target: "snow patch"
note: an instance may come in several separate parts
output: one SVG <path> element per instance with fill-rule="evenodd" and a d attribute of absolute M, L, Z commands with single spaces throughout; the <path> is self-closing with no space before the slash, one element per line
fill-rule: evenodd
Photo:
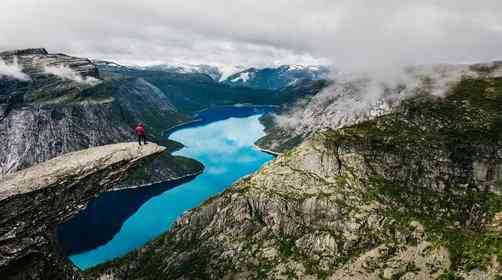
<path fill-rule="evenodd" d="M 251 76 L 251 73 L 249 72 L 243 72 L 239 74 L 239 76 L 231 80 L 231 82 L 236 82 L 240 81 L 244 83 L 245 83 L 250 80 Z"/>

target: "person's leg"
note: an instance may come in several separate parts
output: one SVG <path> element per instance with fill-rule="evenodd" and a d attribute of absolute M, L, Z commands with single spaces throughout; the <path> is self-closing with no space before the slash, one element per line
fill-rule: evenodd
<path fill-rule="evenodd" d="M 145 145 L 147 144 L 146 137 L 146 135 L 143 135 L 143 141 Z"/>
<path fill-rule="evenodd" d="M 138 135 L 138 143 L 141 147 L 141 135 Z"/>

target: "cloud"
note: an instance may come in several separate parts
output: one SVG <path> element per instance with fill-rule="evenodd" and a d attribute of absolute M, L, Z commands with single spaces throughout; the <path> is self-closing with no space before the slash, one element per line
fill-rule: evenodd
<path fill-rule="evenodd" d="M 385 114 L 400 104 L 402 100 L 418 94 L 428 94 L 440 97 L 445 96 L 451 87 L 466 76 L 476 77 L 481 74 L 475 71 L 468 65 L 451 65 L 439 64 L 437 65 L 429 65 L 387 69 L 385 72 L 374 72 L 368 71 L 362 72 L 340 73 L 334 76 L 334 84 L 308 100 L 303 100 L 293 107 L 286 114 L 276 116 L 275 120 L 278 125 L 296 134 L 304 134 L 314 130 L 329 128 L 334 129 L 349 125 Z M 502 76 L 499 72 L 493 70 L 492 75 Z M 502 66 L 498 69 L 502 70 Z"/>
<path fill-rule="evenodd" d="M 5 77 L 19 80 L 24 81 L 28 81 L 32 79 L 26 74 L 21 70 L 23 70 L 22 66 L 18 63 L 17 58 L 14 58 L 13 62 L 11 63 L 7 63 L 2 59 L 0 57 L 0 78 L 4 78 Z"/>
<path fill-rule="evenodd" d="M 68 66 L 62 65 L 58 65 L 60 66 L 44 66 L 43 70 L 45 73 L 55 75 L 61 78 L 74 81 L 78 83 L 85 84 L 90 86 L 94 86 L 100 83 L 101 82 L 100 80 L 93 77 L 83 77 L 78 73 L 72 69 Z"/>
<path fill-rule="evenodd" d="M 495 0 L 474 1 L 470 0 L 391 0 L 385 1 L 363 0 L 278 0 L 272 1 L 228 0 L 192 0 L 188 1 L 170 0 L 106 0 L 73 1 L 55 0 L 41 2 L 37 0 L 2 0 L 2 9 L 18 12 L 7 13 L 0 18 L 0 49 L 7 49 L 38 46 L 44 46 L 54 51 L 98 58 L 109 58 L 128 63 L 168 62 L 203 63 L 225 66 L 232 65 L 251 65 L 262 66 L 286 63 L 305 64 L 330 63 L 345 71 L 352 71 L 367 67 L 374 66 L 483 61 L 501 58 L 502 32 L 502 2 Z"/>

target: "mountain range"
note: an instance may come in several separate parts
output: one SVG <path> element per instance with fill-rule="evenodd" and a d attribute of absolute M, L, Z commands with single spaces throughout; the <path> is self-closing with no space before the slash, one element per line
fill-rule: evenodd
<path fill-rule="evenodd" d="M 340 115 L 330 109 L 347 100 L 363 100 L 360 81 L 340 85 L 335 81 L 332 87 L 343 89 L 333 99 L 322 96 L 332 89 L 313 95 L 303 102 L 291 104 L 277 114 L 289 116 L 296 108 L 301 116 L 315 112 L 316 119 L 301 117 L 295 121 L 301 133 L 275 133 L 282 155 L 255 173 L 242 179 L 224 192 L 185 214 L 169 232 L 136 251 L 86 272 L 89 278 L 109 277 L 116 279 L 153 279 L 164 276 L 175 279 L 472 279 L 500 280 L 502 252 L 502 87 L 501 63 L 454 66 L 447 69 L 461 68 L 462 75 L 439 95 L 435 87 L 442 76 L 433 71 L 430 77 L 417 76 L 424 83 L 414 87 L 388 88 L 366 107 L 370 113 L 376 105 L 378 113 L 361 114 L 359 110 L 347 111 Z M 273 122 L 268 128 L 290 131 L 288 127 Z M 396 95 L 403 99 L 389 98 Z"/>
<path fill-rule="evenodd" d="M 254 68 L 250 68 L 234 74 L 222 81 L 224 83 L 233 87 L 245 87 L 259 89 L 278 90 L 306 81 L 312 81 L 326 79 L 328 78 L 330 72 L 328 67 L 322 66 L 284 65 L 276 68 L 264 68 L 260 69 Z"/>
<path fill-rule="evenodd" d="M 203 69 L 190 70 L 167 67 L 132 67 L 47 52 L 44 48 L 0 52 L 0 142 L 0 176 L 7 179 L 0 182 L 0 275 L 10 279 L 44 278 L 61 279 L 434 279 L 499 280 L 502 270 L 502 62 L 494 62 L 469 65 L 439 65 L 408 67 L 392 80 L 382 80 L 369 76 L 326 76 L 330 72 L 322 67 L 283 66 L 275 68 L 245 70 L 220 81 Z M 58 250 L 54 227 L 72 215 L 92 197 L 115 186 L 129 187 L 198 174 L 204 167 L 194 160 L 170 155 L 183 144 L 163 139 L 162 132 L 195 119 L 197 111 L 220 105 L 245 104 L 274 105 L 277 111 L 261 118 L 268 135 L 257 141 L 257 146 L 277 153 L 278 157 L 253 174 L 242 178 L 225 191 L 186 213 L 168 232 L 127 255 L 84 272 L 77 270 Z M 134 144 L 106 144 L 134 141 L 133 126 L 140 121 L 145 123 L 149 137 L 167 148 L 152 145 L 138 153 Z"/>

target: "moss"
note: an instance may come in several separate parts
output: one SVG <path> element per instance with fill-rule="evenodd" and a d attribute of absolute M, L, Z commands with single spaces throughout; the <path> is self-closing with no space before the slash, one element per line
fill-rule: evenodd
<path fill-rule="evenodd" d="M 443 209 L 449 211 L 449 215 L 444 216 L 438 215 L 438 212 L 434 212 L 424 211 L 419 208 L 414 208 L 413 204 L 420 200 L 419 205 L 426 202 L 429 195 L 434 196 L 441 196 L 441 194 L 432 193 L 428 195 L 424 197 L 416 196 L 411 204 L 407 203 L 400 194 L 395 189 L 396 184 L 389 184 L 380 178 L 373 180 L 373 184 L 377 185 L 377 190 L 370 192 L 375 197 L 384 196 L 386 200 L 399 201 L 396 205 L 406 206 L 388 209 L 387 215 L 392 217 L 399 222 L 400 227 L 399 231 L 404 231 L 411 221 L 416 220 L 420 222 L 425 226 L 427 234 L 427 238 L 439 245 L 442 245 L 448 248 L 452 262 L 452 269 L 463 269 L 469 271 L 476 268 L 483 269 L 489 263 L 491 256 L 496 256 L 502 260 L 502 234 L 479 228 L 475 230 L 460 226 L 470 217 L 465 212 L 464 206 L 480 205 L 485 217 L 492 217 L 497 212 L 501 211 L 502 203 L 502 197 L 495 194 L 486 193 L 470 192 L 466 194 L 456 196 L 452 194 L 443 194 L 443 196 L 447 195 L 451 198 L 443 198 L 443 205 L 438 205 Z M 404 209 L 402 212 L 398 209 Z"/>
<path fill-rule="evenodd" d="M 365 157 L 370 170 L 366 184 L 368 189 L 363 195 L 366 200 L 376 200 L 387 206 L 387 214 L 399 222 L 399 230 L 406 230 L 410 222 L 414 220 L 420 221 L 426 228 L 429 239 L 448 248 L 453 262 L 452 269 L 465 269 L 484 268 L 492 255 L 501 255 L 502 249 L 501 234 L 488 231 L 484 227 L 485 223 L 491 219 L 495 213 L 502 211 L 502 197 L 493 193 L 485 192 L 481 186 L 477 186 L 473 178 L 472 162 L 493 158 L 496 150 L 502 140 L 502 79 L 464 79 L 443 99 L 434 98 L 429 96 L 418 96 L 404 102 L 398 112 L 380 118 L 327 134 L 329 138 L 339 146 L 346 146 L 356 150 Z M 450 174 L 441 178 L 427 178 L 433 171 L 439 158 L 447 161 Z M 372 170 L 372 165 L 377 165 L 381 170 Z M 439 183 L 443 184 L 442 188 L 437 187 Z"/>
<path fill-rule="evenodd" d="M 299 255 L 299 249 L 297 248 L 294 240 L 285 238 L 287 239 L 279 239 L 278 242 L 279 248 L 278 246 L 279 252 L 283 258 L 289 258 L 294 255 Z"/>
<path fill-rule="evenodd" d="M 273 267 L 273 265 L 269 262 L 260 262 L 258 266 L 256 268 L 256 278 L 254 279 L 267 279 L 267 276 L 270 271 L 272 271 Z"/>
<path fill-rule="evenodd" d="M 462 280 L 463 278 L 459 276 L 454 272 L 449 271 L 442 274 L 437 278 L 435 279 L 438 280 Z"/>

